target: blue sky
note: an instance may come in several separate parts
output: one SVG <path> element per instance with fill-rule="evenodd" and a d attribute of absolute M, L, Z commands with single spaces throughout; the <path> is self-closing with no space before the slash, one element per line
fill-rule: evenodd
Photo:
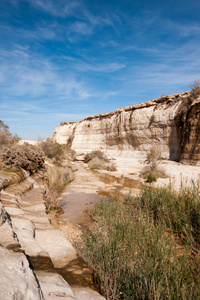
<path fill-rule="evenodd" d="M 45 138 L 52 135 L 55 128 L 63 121 L 71 121 L 80 120 L 87 116 L 112 111 L 118 108 L 143 102 L 165 95 L 182 92 L 189 90 L 189 83 L 200 79 L 200 0 L 164 0 L 131 0 L 0 0 L 0 1 L 0 117 L 10 128 L 11 132 L 17 134 L 24 139 L 32 139 Z"/>

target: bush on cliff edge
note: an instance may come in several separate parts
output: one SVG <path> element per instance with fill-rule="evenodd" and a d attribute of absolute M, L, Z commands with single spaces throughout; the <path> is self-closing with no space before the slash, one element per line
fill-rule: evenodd
<path fill-rule="evenodd" d="M 39 148 L 35 147 L 34 146 L 27 143 L 23 144 L 25 145 L 13 145 L 9 147 L 8 146 L 4 146 L 1 150 L 0 155 L 0 159 L 2 162 L 4 166 L 4 168 L 15 169 L 23 169 L 30 172 L 31 174 L 36 172 L 39 169 L 44 167 L 44 157 L 42 152 Z"/>

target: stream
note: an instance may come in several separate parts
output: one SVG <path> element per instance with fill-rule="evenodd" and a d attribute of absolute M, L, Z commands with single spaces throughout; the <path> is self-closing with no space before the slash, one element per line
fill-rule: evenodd
<path fill-rule="evenodd" d="M 72 245 L 75 242 L 81 241 L 81 236 L 87 232 L 92 224 L 93 220 L 89 213 L 89 212 L 94 206 L 95 202 L 103 198 L 109 200 L 107 201 L 120 199 L 132 189 L 137 193 L 141 187 L 141 183 L 139 181 L 127 178 L 122 176 L 118 177 L 113 174 L 107 173 L 104 171 L 93 171 L 88 168 L 86 164 L 79 162 L 76 164 L 78 169 L 74 174 L 74 179 L 66 188 L 63 194 L 62 193 L 61 206 L 62 210 L 54 215 L 54 225 L 65 234 L 66 238 L 72 242 Z M 71 286 L 78 286 L 76 285 L 88 286 L 94 289 L 98 290 L 98 286 L 95 286 L 93 282 L 93 275 L 89 268 L 82 258 L 79 258 L 73 262 L 63 270 L 59 270 L 59 272 Z"/>
<path fill-rule="evenodd" d="M 79 162 L 78 165 L 78 169 L 74 175 L 74 179 L 67 187 L 63 194 L 62 201 L 62 205 L 61 205 L 63 212 L 60 216 L 60 222 L 65 223 L 66 221 L 76 227 L 89 228 L 91 222 L 91 218 L 88 211 L 94 207 L 95 202 L 102 198 L 114 200 L 118 200 L 124 197 L 124 195 L 130 191 L 130 189 L 134 189 L 135 192 L 141 188 L 141 184 L 139 181 L 132 179 L 123 176 L 117 177 L 113 174 L 103 172 L 95 171 L 86 168 L 86 164 Z"/>

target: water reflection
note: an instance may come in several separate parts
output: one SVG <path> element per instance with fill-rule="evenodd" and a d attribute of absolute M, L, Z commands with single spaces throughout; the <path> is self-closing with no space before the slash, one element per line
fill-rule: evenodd
<path fill-rule="evenodd" d="M 65 220 L 73 225 L 77 226 L 81 226 L 81 228 L 88 228 L 92 222 L 92 218 L 88 212 L 94 207 L 95 202 L 101 199 L 102 197 L 108 200 L 110 199 L 115 200 L 120 200 L 124 198 L 124 191 L 130 189 L 139 190 L 141 187 L 141 183 L 137 180 L 128 178 L 123 176 L 117 177 L 113 175 L 106 173 L 93 172 L 85 170 L 86 174 L 88 172 L 87 176 L 82 175 L 80 179 L 77 172 L 77 178 L 69 185 L 63 198 L 61 207 L 63 211 L 62 215 L 59 216 L 63 223 Z M 91 182 L 87 180 L 91 175 Z M 80 180 L 81 178 L 81 187 L 79 192 Z M 87 192 L 83 192 L 84 186 Z M 96 182 L 96 188 L 94 187 Z"/>
<path fill-rule="evenodd" d="M 95 202 L 101 199 L 101 198 L 102 197 L 95 193 L 91 193 L 77 192 L 71 191 L 71 193 L 67 194 L 63 200 L 62 204 L 61 206 L 63 210 L 63 214 L 60 217 L 62 221 L 66 220 L 70 223 L 74 225 L 79 225 L 82 227 L 89 226 L 92 220 L 90 215 L 88 213 L 94 206 Z"/>

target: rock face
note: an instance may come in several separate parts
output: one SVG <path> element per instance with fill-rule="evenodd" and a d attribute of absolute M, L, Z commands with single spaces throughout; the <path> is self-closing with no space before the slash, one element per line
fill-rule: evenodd
<path fill-rule="evenodd" d="M 1 263 L 0 268 L 0 283 L 1 281 L 0 290 L 0 299 L 11 299 L 38 300 L 42 299 L 39 286 L 38 285 L 34 275 L 32 271 L 29 266 L 29 263 L 24 254 L 20 253 L 15 253 L 4 248 L 0 247 L 0 259 Z"/>
<path fill-rule="evenodd" d="M 56 229 L 50 223 L 46 210 L 43 197 L 44 193 L 44 187 L 43 183 L 36 175 L 35 179 L 28 177 L 21 182 L 19 182 L 21 178 L 17 174 L 0 171 L 0 271 L 0 300 L 45 300 L 68 299 L 81 300 L 85 299 L 92 300 L 106 300 L 90 287 L 86 288 L 82 285 L 75 286 L 75 293 L 73 292 L 74 286 L 70 286 L 61 274 L 70 274 L 69 277 L 74 275 L 77 270 L 75 263 L 77 259 L 77 254 L 71 243 Z M 74 269 L 70 270 L 73 264 Z"/>
<path fill-rule="evenodd" d="M 183 160 L 187 160 L 200 161 L 200 92 L 194 96 L 191 91 L 183 93 L 167 96 L 144 103 L 119 109 L 113 112 L 88 117 L 80 121 L 74 122 L 63 123 L 55 129 L 52 140 L 61 144 L 68 144 L 73 149 L 79 152 L 89 151 L 95 149 L 101 149 L 105 151 L 118 150 L 122 153 L 126 151 L 136 152 L 137 151 L 144 154 L 152 147 L 157 147 L 161 153 L 162 157 L 178 161 Z"/>

